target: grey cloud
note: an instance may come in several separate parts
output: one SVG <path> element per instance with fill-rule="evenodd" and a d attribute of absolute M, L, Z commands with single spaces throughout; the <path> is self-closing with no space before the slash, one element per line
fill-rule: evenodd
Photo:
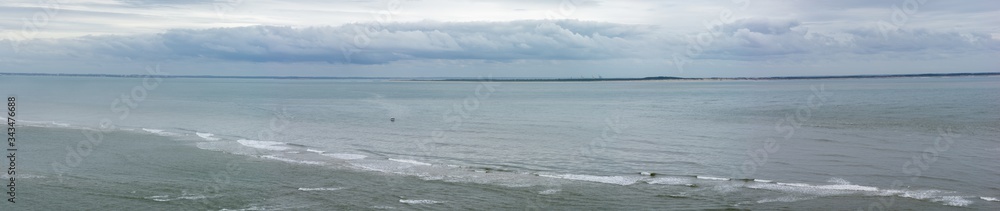
<path fill-rule="evenodd" d="M 964 33 L 925 29 L 885 30 L 886 37 L 877 27 L 860 27 L 837 33 L 824 33 L 812 32 L 806 27 L 802 27 L 797 20 L 778 20 L 763 18 L 749 18 L 735 21 L 724 28 L 724 34 L 715 39 L 711 45 L 705 46 L 705 51 L 696 58 L 709 59 L 742 60 L 765 60 L 777 58 L 798 60 L 823 59 L 846 55 L 860 56 L 879 53 L 900 55 L 905 54 L 922 56 L 940 54 L 973 54 L 985 51 L 1000 51 L 1000 40 L 992 39 L 989 33 Z"/>
<path fill-rule="evenodd" d="M 431 21 L 386 24 L 370 23 L 349 24 L 340 26 L 307 27 L 263 26 L 204 29 L 176 29 L 157 34 L 137 35 L 87 36 L 69 39 L 30 40 L 19 44 L 22 48 L 34 50 L 9 55 L 24 59 L 37 58 L 55 58 L 59 56 L 138 59 L 160 61 L 167 60 L 212 59 L 225 61 L 294 63 L 299 62 L 323 62 L 339 64 L 384 64 L 405 60 L 478 60 L 503 62 L 519 60 L 599 60 L 622 59 L 663 59 L 675 52 L 681 52 L 690 40 L 669 30 L 651 26 L 568 20 L 557 21 L 541 20 L 526 20 L 505 22 L 441 22 Z M 748 60 L 791 59 L 801 61 L 833 58 L 846 55 L 859 57 L 879 53 L 920 56 L 944 54 L 972 54 L 985 51 L 1000 52 L 1000 42 L 985 33 L 950 32 L 926 29 L 909 29 L 889 32 L 886 40 L 877 28 L 863 27 L 836 33 L 811 32 L 796 20 L 757 18 L 746 18 L 727 24 L 721 34 L 694 59 Z"/>
<path fill-rule="evenodd" d="M 799 21 L 793 20 L 773 19 L 767 18 L 756 17 L 754 18 L 739 19 L 728 25 L 732 27 L 725 27 L 727 32 L 732 33 L 736 32 L 740 30 L 744 30 L 751 32 L 765 34 L 783 34 L 791 32 L 793 28 L 797 27 L 802 24 Z"/>
<path fill-rule="evenodd" d="M 315 62 L 379 64 L 408 59 L 473 59 L 505 61 L 526 59 L 531 60 L 595 60 L 630 57 L 636 56 L 632 48 L 639 47 L 643 36 L 650 36 L 647 28 L 642 26 L 576 21 L 521 21 L 497 23 L 485 22 L 451 23 L 430 21 L 404 24 L 352 24 L 335 27 L 317 27 L 299 28 L 272 26 L 261 26 L 196 30 L 173 30 L 152 36 L 141 37 L 127 36 L 95 36 L 72 40 L 78 47 L 77 51 L 89 51 L 108 55 L 168 59 L 191 57 L 204 57 L 228 60 L 266 62 Z"/>

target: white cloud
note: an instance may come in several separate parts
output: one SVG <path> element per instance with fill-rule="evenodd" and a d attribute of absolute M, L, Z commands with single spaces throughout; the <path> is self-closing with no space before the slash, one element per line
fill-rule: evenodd
<path fill-rule="evenodd" d="M 20 47 L 28 50 L 21 57 L 28 59 L 36 54 L 59 55 L 87 55 L 152 60 L 179 60 L 195 58 L 207 58 L 234 61 L 269 62 L 313 62 L 371 64 L 384 64 L 402 60 L 442 59 L 447 60 L 489 60 L 503 62 L 518 60 L 566 60 L 659 59 L 668 53 L 678 51 L 685 40 L 675 33 L 652 26 L 564 20 L 560 21 L 528 20 L 505 22 L 444 22 L 428 21 L 409 23 L 393 23 L 382 25 L 375 23 L 297 28 L 284 26 L 260 26 L 205 29 L 177 29 L 150 35 L 108 35 L 61 39 L 42 39 L 18 43 Z M 723 32 L 695 59 L 748 60 L 768 60 L 776 58 L 793 58 L 806 61 L 819 57 L 829 60 L 831 55 L 905 54 L 920 55 L 960 54 L 987 51 L 1000 51 L 1000 43 L 989 34 L 949 32 L 920 29 L 892 31 L 886 40 L 876 28 L 860 28 L 837 34 L 812 33 L 798 21 L 761 18 L 739 19 L 725 26 Z"/>
<path fill-rule="evenodd" d="M 270 1 L 189 0 L 179 1 L 147 0 L 94 0 L 88 1 L 60 2 L 58 12 L 34 32 L 25 34 L 22 18 L 45 12 L 48 5 L 32 1 L 13 1 L 0 7 L 10 18 L 0 19 L 0 58 L 9 68 L 17 64 L 48 63 L 76 68 L 79 62 L 100 63 L 119 61 L 174 62 L 215 67 L 228 63 L 253 64 L 320 64 L 335 67 L 366 68 L 381 65 L 447 64 L 461 70 L 463 65 L 499 64 L 495 69 L 530 67 L 540 70 L 573 67 L 593 67 L 624 64 L 634 60 L 647 69 L 672 69 L 671 55 L 685 52 L 696 35 L 705 31 L 703 23 L 714 20 L 721 11 L 733 10 L 735 21 L 726 25 L 699 54 L 692 56 L 693 66 L 727 66 L 715 64 L 797 64 L 810 69 L 819 69 L 815 65 L 831 61 L 860 64 L 876 60 L 898 63 L 907 60 L 938 60 L 944 66 L 969 67 L 967 71 L 996 71 L 987 67 L 997 63 L 970 59 L 985 55 L 997 55 L 1000 48 L 995 20 L 1000 19 L 1000 5 L 987 1 L 976 1 L 959 4 L 931 1 L 923 5 L 897 30 L 883 30 L 874 25 L 881 20 L 890 20 L 895 2 L 881 2 L 856 0 L 831 2 L 754 0 L 744 11 L 732 2 L 648 1 L 456 1 L 433 0 L 403 1 L 395 8 L 387 1 Z M 551 11 L 571 20 L 543 20 Z M 377 15 L 392 9 L 391 19 Z M 730 65 L 736 72 L 744 69 Z"/>
<path fill-rule="evenodd" d="M 596 60 L 641 57 L 640 52 L 657 49 L 646 49 L 651 33 L 649 27 L 645 26 L 573 21 L 535 21 L 496 22 L 472 22 L 452 23 L 427 21 L 423 22 L 380 25 L 376 23 L 300 28 L 272 26 L 260 26 L 193 30 L 189 29 L 179 29 L 153 35 L 132 35 L 90 36 L 67 39 L 27 41 L 20 44 L 23 49 L 44 49 L 32 53 L 49 53 L 53 49 L 75 54 L 93 54 L 154 60 L 194 58 L 213 58 L 223 60 L 265 62 L 312 62 L 382 64 L 400 60 L 419 59 L 448 59 L 461 60 L 470 59 L 503 61 L 518 60 Z"/>

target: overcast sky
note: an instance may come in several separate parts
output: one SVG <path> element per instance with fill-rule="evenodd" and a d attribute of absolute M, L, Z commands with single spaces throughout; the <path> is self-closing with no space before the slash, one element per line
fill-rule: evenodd
<path fill-rule="evenodd" d="M 661 76 L 706 77 L 875 74 L 951 72 L 1000 72 L 1000 3 L 990 0 L 947 1 L 925 0 L 843 0 L 839 1 L 753 0 L 684 1 L 524 0 L 311 0 L 283 1 L 261 0 L 8 0 L 0 3 L 0 72 L 143 74 L 145 66 L 159 64 L 164 72 L 179 75 L 393 76 L 398 77 L 440 76 L 461 77 L 493 76 L 498 77 L 630 77 Z"/>

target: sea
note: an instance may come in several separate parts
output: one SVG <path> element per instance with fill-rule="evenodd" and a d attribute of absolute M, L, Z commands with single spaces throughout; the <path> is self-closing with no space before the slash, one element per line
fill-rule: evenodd
<path fill-rule="evenodd" d="M 1000 77 L 902 78 L 862 79 L 567 82 L 509 82 L 505 81 L 453 82 L 376 79 L 280 79 L 0 76 L 0 89 L 15 106 L 15 144 L 3 167 L 16 173 L 0 175 L 6 185 L 2 210 L 1000 210 Z"/>

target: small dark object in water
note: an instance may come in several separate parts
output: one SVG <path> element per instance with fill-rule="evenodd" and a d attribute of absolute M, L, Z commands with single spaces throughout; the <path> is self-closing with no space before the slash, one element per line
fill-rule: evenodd
<path fill-rule="evenodd" d="M 395 122 L 395 118 L 393 117 L 391 117 L 390 120 L 391 122 Z"/>

